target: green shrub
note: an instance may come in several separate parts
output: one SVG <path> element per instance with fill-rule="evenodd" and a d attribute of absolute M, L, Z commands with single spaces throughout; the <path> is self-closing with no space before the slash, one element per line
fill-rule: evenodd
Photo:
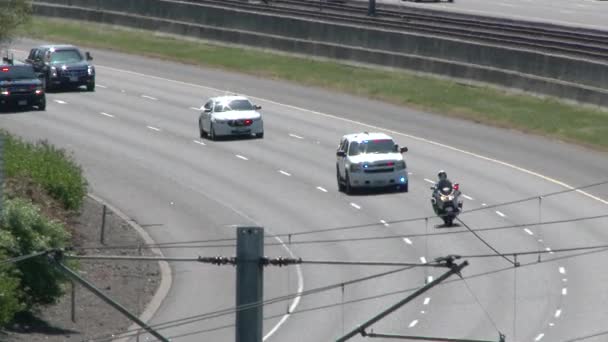
<path fill-rule="evenodd" d="M 87 192 L 87 184 L 81 169 L 70 156 L 64 150 L 56 148 L 45 141 L 34 144 L 23 141 L 5 133 L 5 172 L 8 177 L 17 177 L 29 178 L 43 187 L 51 197 L 59 201 L 66 209 L 73 210 L 79 209 Z"/>
<path fill-rule="evenodd" d="M 0 267 L 0 326 L 4 326 L 11 321 L 15 314 L 23 310 L 26 306 L 21 302 L 22 294 L 20 290 L 20 282 L 17 276 L 12 275 L 11 268 L 7 267 Z M 0 256 L 0 260 L 5 258 Z"/>
<path fill-rule="evenodd" d="M 0 231 L 3 237 L 0 241 L 0 254 L 10 257 L 25 255 L 54 248 L 64 248 L 70 237 L 69 232 L 59 223 L 51 221 L 43 216 L 38 208 L 28 201 L 21 199 L 14 199 L 4 201 L 4 209 L 0 218 Z M 49 263 L 45 256 L 33 258 L 14 264 L 15 274 L 19 278 L 21 287 L 23 293 L 21 297 L 23 305 L 28 308 L 34 306 L 54 303 L 63 293 L 62 283 L 66 280 L 63 274 Z"/>

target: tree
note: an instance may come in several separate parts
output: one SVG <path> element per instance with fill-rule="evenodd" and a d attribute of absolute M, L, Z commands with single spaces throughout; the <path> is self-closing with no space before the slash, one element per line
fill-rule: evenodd
<path fill-rule="evenodd" d="M 14 36 L 20 26 L 26 23 L 30 20 L 32 13 L 32 6 L 30 1 L 26 0 L 0 0 L 0 44 L 8 43 Z"/>

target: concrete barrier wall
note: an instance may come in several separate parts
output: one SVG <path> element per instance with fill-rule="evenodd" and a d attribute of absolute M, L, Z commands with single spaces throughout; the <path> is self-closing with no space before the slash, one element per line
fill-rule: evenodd
<path fill-rule="evenodd" d="M 315 22 L 296 18 L 271 16 L 261 13 L 256 13 L 164 0 L 47 0 L 35 3 L 36 14 L 94 21 L 140 28 L 277 50 L 408 69 L 496 84 L 559 97 L 606 106 L 608 102 L 608 65 L 521 50 L 392 31 L 386 31 L 339 24 Z"/>

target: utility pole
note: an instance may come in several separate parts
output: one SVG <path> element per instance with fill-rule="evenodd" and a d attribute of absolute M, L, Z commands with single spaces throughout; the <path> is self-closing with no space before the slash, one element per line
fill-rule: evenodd
<path fill-rule="evenodd" d="M 0 216 L 2 215 L 3 205 L 3 197 L 4 175 L 4 135 L 0 133 Z"/>
<path fill-rule="evenodd" d="M 369 0 L 368 9 L 368 16 L 375 16 L 376 14 L 376 0 Z"/>
<path fill-rule="evenodd" d="M 263 305 L 253 305 L 263 303 L 263 269 L 264 229 L 260 227 L 237 227 L 236 283 L 236 305 L 237 309 L 236 316 L 236 342 L 262 342 L 263 326 Z M 245 309 L 239 309 L 247 305 L 251 306 Z"/>

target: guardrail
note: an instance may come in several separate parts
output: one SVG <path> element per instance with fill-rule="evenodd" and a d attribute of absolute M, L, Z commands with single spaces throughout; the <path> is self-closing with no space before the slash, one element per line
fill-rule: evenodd
<path fill-rule="evenodd" d="M 501 38 L 465 39 L 461 36 L 447 37 L 445 25 L 422 25 L 409 21 L 386 19 L 388 27 L 377 23 L 380 18 L 371 18 L 363 14 L 344 14 L 344 7 L 353 7 L 352 11 L 361 11 L 361 7 L 343 4 L 331 10 L 320 11 L 309 4 L 313 0 L 272 0 L 272 5 L 229 0 L 46 0 L 34 2 L 36 14 L 95 21 L 147 29 L 289 52 L 399 68 L 404 68 L 474 81 L 479 81 L 608 107 L 608 63 L 594 55 L 595 60 L 588 55 L 593 49 L 583 50 L 582 45 L 605 45 L 596 54 L 608 52 L 608 43 L 602 42 L 601 33 L 578 29 L 569 33 L 552 26 L 535 27 L 540 24 L 503 23 L 495 24 L 490 21 L 477 21 L 478 28 L 486 24 L 485 35 L 493 35 L 491 25 L 507 25 L 520 38 L 510 46 Z M 436 19 L 445 22 L 460 22 L 464 33 L 468 18 L 455 15 Z M 404 28 L 404 24 L 424 30 L 431 26 L 436 26 L 433 32 L 421 32 Z M 548 38 L 539 39 L 525 35 L 540 36 L 543 31 Z M 540 46 L 522 47 L 521 41 Z M 571 56 L 566 55 L 563 49 L 574 49 Z M 578 37 L 587 37 L 588 41 L 577 42 Z M 561 53 L 547 52 L 551 49 L 562 49 Z"/>

